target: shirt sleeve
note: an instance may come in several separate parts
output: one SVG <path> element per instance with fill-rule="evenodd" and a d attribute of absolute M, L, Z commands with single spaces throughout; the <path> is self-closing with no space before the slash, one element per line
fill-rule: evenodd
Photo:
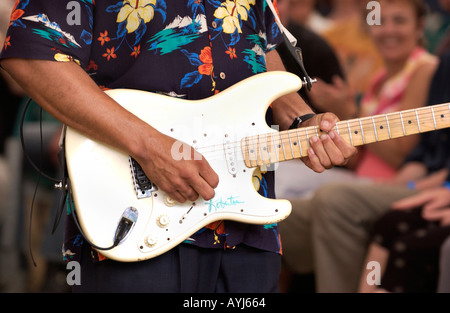
<path fill-rule="evenodd" d="M 76 1 L 62 0 L 55 1 L 47 0 L 19 0 L 12 11 L 10 23 L 0 59 L 11 58 L 37 59 L 61 61 L 74 61 L 84 68 L 88 65 L 92 39 L 93 15 L 94 9 L 93 0 L 80 0 Z"/>

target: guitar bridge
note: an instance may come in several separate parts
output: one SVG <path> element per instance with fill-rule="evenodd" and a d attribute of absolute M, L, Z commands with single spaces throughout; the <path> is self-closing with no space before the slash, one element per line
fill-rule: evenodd
<path fill-rule="evenodd" d="M 141 167 L 136 160 L 134 160 L 130 155 L 129 159 L 131 170 L 133 182 L 136 193 L 138 199 L 150 198 L 153 191 L 157 191 L 158 189 L 148 178 Z"/>

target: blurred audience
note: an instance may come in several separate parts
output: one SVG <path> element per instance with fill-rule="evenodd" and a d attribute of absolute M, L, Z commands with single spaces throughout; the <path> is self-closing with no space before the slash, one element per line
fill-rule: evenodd
<path fill-rule="evenodd" d="M 383 60 L 379 50 L 375 46 L 369 31 L 369 26 L 367 23 L 367 18 L 368 11 L 366 7 L 368 0 L 332 0 L 330 4 L 331 11 L 328 15 L 329 20 L 332 21 L 332 26 L 321 33 L 324 37 L 336 51 L 347 79 L 352 94 L 357 100 L 360 99 L 367 89 L 371 81 L 372 76 L 383 66 Z"/>
<path fill-rule="evenodd" d="M 339 215 L 332 206 L 343 207 L 349 204 L 345 197 L 348 188 L 357 190 L 367 182 L 380 179 L 387 180 L 393 178 L 407 156 L 417 144 L 420 136 L 410 136 L 362 147 L 353 165 L 354 172 L 344 174 L 331 180 L 323 179 L 312 199 L 298 194 L 293 197 L 287 197 L 293 202 L 293 212 L 287 220 L 280 224 L 281 233 L 283 237 L 284 261 L 288 268 L 297 273 L 315 272 L 318 292 L 336 291 L 353 292 L 357 291 L 360 273 L 356 270 L 363 261 L 365 249 L 358 251 L 358 245 L 347 247 L 346 236 L 356 236 L 350 232 L 343 234 L 338 233 L 339 225 L 332 225 L 340 222 L 332 219 L 329 215 Z M 422 1 L 398 0 L 381 0 L 383 25 L 370 27 L 371 37 L 383 57 L 384 67 L 372 79 L 363 99 L 359 116 L 361 117 L 415 108 L 425 105 L 429 86 L 437 64 L 437 59 L 431 55 L 420 45 L 426 12 Z M 364 218 L 362 210 L 360 215 L 349 208 L 348 212 L 352 220 Z M 316 181 L 308 180 L 307 185 L 316 185 Z M 326 184 L 333 181 L 337 182 L 330 188 Z M 340 263 L 341 253 L 345 262 Z"/>
<path fill-rule="evenodd" d="M 303 25 L 308 28 L 315 32 L 320 33 L 328 29 L 331 25 L 331 21 L 322 14 L 316 8 L 317 0 L 293 0 L 289 12 L 289 19 L 294 23 L 298 24 Z"/>
<path fill-rule="evenodd" d="M 448 245 L 444 243 L 450 235 L 450 132 L 449 128 L 424 134 L 421 142 L 409 159 L 417 164 L 423 163 L 424 170 L 416 169 L 416 172 L 424 171 L 430 177 L 419 182 L 412 181 L 408 183 L 408 187 L 417 193 L 405 198 L 400 198 L 390 205 L 385 207 L 389 210 L 376 221 L 372 235 L 365 263 L 376 261 L 381 266 L 382 278 L 379 286 L 368 283 L 367 279 L 368 271 L 363 269 L 359 288 L 360 292 L 449 292 L 450 280 L 449 276 L 450 264 Z M 450 78 L 450 46 L 441 57 L 440 65 L 433 81 L 428 102 L 430 104 L 446 103 L 450 101 L 450 90 L 447 85 Z"/>
<path fill-rule="evenodd" d="M 2 222 L 2 216 L 6 205 L 9 185 L 8 184 L 10 173 L 5 158 L 5 141 L 12 134 L 14 124 L 17 114 L 19 104 L 23 96 L 22 90 L 18 86 L 3 69 L 0 69 L 0 94 L 2 98 L 2 104 L 0 107 L 0 226 Z M 11 0 L 3 0 L 0 4 L 0 42 L 3 43 L 6 38 L 6 31 L 8 26 L 10 14 L 14 5 L 15 1 Z"/>
<path fill-rule="evenodd" d="M 302 88 L 299 92 L 305 100 L 317 113 L 328 112 L 333 112 L 341 119 L 348 119 L 355 116 L 357 109 L 355 102 L 348 99 L 347 88 L 344 75 L 334 49 L 318 34 L 312 31 L 303 25 L 292 20 L 289 15 L 298 0 L 277 0 L 278 11 L 282 22 L 293 36 L 298 40 L 297 45 L 301 50 L 305 67 L 309 75 L 313 78 L 318 79 L 318 82 L 310 92 L 306 88 Z M 301 76 L 300 69 L 284 44 L 277 47 L 281 57 L 287 70 Z M 320 87 L 320 92 L 317 92 L 318 85 L 326 85 L 331 84 L 338 80 L 343 90 L 342 92 L 330 92 L 323 87 Z"/>
<path fill-rule="evenodd" d="M 437 292 L 440 293 L 450 293 L 450 236 L 449 236 L 444 243 L 441 248 L 440 255 L 440 261 L 439 265 L 440 269 L 438 283 L 438 287 Z"/>
<path fill-rule="evenodd" d="M 6 144 L 7 140 L 18 140 L 20 115 L 23 111 L 27 96 L 15 81 L 4 70 L 0 68 L 0 94 L 2 98 L 2 104 L 0 108 L 0 230 L 2 235 L 9 236 L 18 236 L 14 239 L 8 238 L 9 242 L 17 241 L 15 248 L 7 251 L 0 251 L 0 270 L 2 274 L 17 275 L 14 279 L 18 281 L 25 275 L 25 280 L 24 284 L 4 280 L 4 275 L 0 282 L 0 292 L 8 292 L 11 288 L 16 292 L 37 292 L 48 291 L 55 292 L 66 291 L 65 276 L 60 275 L 65 273 L 65 267 L 60 267 L 62 263 L 60 253 L 59 238 L 62 234 L 58 232 L 53 236 L 50 234 L 52 211 L 56 201 L 54 187 L 44 180 L 40 181 L 39 189 L 35 197 L 33 219 L 31 225 L 29 220 L 32 201 L 37 182 L 36 178 L 37 174 L 24 158 L 22 171 L 20 174 L 11 172 L 7 157 Z M 3 49 L 8 49 L 8 39 L 6 33 L 9 23 L 10 17 L 16 2 L 15 0 L 0 0 L 0 40 Z M 39 140 L 39 134 L 28 132 L 25 140 L 28 147 L 28 152 L 36 153 L 38 162 L 40 157 Z M 19 223 L 11 228 L 18 231 L 13 234 L 3 232 L 2 224 L 5 222 L 4 213 L 17 214 Z M 43 156 L 42 160 L 45 165 L 55 161 L 55 141 L 50 141 L 48 148 L 53 150 Z M 25 119 L 25 127 L 40 119 L 40 114 L 32 109 L 37 107 L 32 105 L 31 109 Z M 28 267 L 22 269 L 23 264 L 9 264 L 7 255 L 17 254 L 21 258 L 26 255 L 23 263 Z M 43 117 L 43 128 L 45 133 L 48 126 L 47 122 L 54 123 L 54 119 L 44 112 Z M 12 175 L 23 175 L 20 186 L 11 186 Z M 32 238 L 30 244 L 37 267 L 33 266 L 29 253 L 28 238 Z M 59 138 L 60 126 L 56 125 L 56 131 L 50 140 Z M 55 171 L 56 164 L 52 163 L 49 167 L 43 169 Z M 9 201 L 13 195 L 22 198 L 17 201 Z M 18 203 L 19 207 L 10 207 L 7 203 Z M 12 272 L 16 270 L 23 270 L 25 274 L 20 273 Z M 12 192 L 11 188 L 20 188 L 21 190 Z M 31 237 L 27 236 L 31 229 Z M 44 145 L 46 149 L 47 137 Z M 33 147 L 37 148 L 33 152 Z M 19 157 L 15 155 L 11 157 Z"/>

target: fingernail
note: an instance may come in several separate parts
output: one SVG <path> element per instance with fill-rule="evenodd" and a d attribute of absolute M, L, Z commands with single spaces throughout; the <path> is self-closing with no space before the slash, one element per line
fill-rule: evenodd
<path fill-rule="evenodd" d="M 313 143 L 317 143 L 319 140 L 320 139 L 316 136 L 312 136 L 311 138 L 311 142 Z"/>
<path fill-rule="evenodd" d="M 326 130 L 327 129 L 329 128 L 330 124 L 328 121 L 322 121 L 322 128 Z"/>
<path fill-rule="evenodd" d="M 334 139 L 336 135 L 334 131 L 330 131 L 328 134 L 332 140 L 333 139 Z"/>
<path fill-rule="evenodd" d="M 315 153 L 313 149 L 311 148 L 309 148 L 308 151 L 308 155 L 311 156 L 315 155 Z"/>

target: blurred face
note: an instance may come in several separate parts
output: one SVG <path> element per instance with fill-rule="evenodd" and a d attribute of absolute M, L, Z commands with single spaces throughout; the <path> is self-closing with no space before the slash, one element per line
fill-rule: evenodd
<path fill-rule="evenodd" d="M 409 0 L 395 0 L 393 1 L 385 0 L 380 1 L 381 7 L 381 26 L 371 26 L 370 29 L 373 39 L 376 45 L 386 62 L 394 62 L 406 60 L 412 52 L 419 44 L 419 40 L 422 36 L 423 32 L 423 21 L 418 21 L 413 5 L 409 3 Z"/>
<path fill-rule="evenodd" d="M 287 25 L 288 15 L 288 4 L 290 0 L 277 0 L 277 6 L 280 19 L 283 24 L 284 25 L 286 26 Z"/>
<path fill-rule="evenodd" d="M 450 12 L 450 0 L 439 0 L 439 4 L 443 10 L 446 10 L 444 11 Z"/>
<path fill-rule="evenodd" d="M 307 20 L 308 17 L 310 13 L 314 10 L 315 0 L 284 0 L 282 1 L 288 2 L 289 13 L 289 17 L 292 21 L 300 24 L 304 24 Z"/>

